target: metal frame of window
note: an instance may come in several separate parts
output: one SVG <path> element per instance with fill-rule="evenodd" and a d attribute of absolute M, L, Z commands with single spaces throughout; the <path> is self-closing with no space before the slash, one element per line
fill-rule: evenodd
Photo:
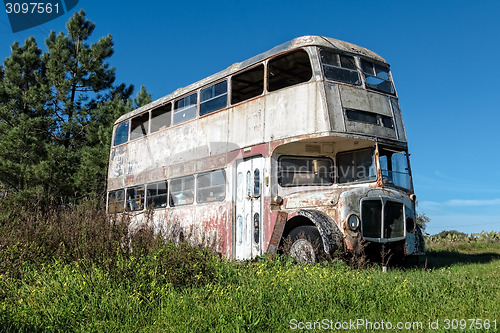
<path fill-rule="evenodd" d="M 368 182 L 372 182 L 376 181 L 377 177 L 377 173 L 378 171 L 376 166 L 375 155 L 374 157 L 375 148 L 373 147 L 367 147 L 369 148 L 364 148 L 358 149 L 339 152 L 337 152 L 335 156 L 336 178 L 335 180 L 337 184 L 350 184 Z M 372 179 L 357 180 L 344 182 L 340 182 L 340 177 L 339 172 L 340 164 L 338 160 L 338 156 L 344 154 L 361 152 L 366 150 L 371 150 L 372 162 L 373 167 L 374 167 L 375 174 Z M 358 164 L 353 167 L 358 168 Z"/>
<path fill-rule="evenodd" d="M 178 124 L 187 121 L 191 119 L 196 118 L 197 114 L 198 107 L 199 101 L 198 94 L 198 90 L 188 94 L 174 101 L 173 116 L 173 125 Z M 196 102 L 192 103 L 191 98 L 192 100 L 194 95 L 196 99 Z M 192 110 L 193 108 L 195 113 L 191 112 L 187 112 Z M 178 105 L 182 102 L 182 106 Z"/>
<path fill-rule="evenodd" d="M 329 157 L 325 156 L 311 156 L 289 155 L 281 155 L 278 159 L 278 167 L 277 172 L 278 180 L 278 184 L 283 187 L 311 186 L 329 186 L 335 184 L 335 172 L 334 174 L 335 163 L 333 159 Z M 285 159 L 288 158 L 299 160 L 301 159 L 314 160 L 328 160 L 331 164 L 331 176 L 332 182 L 324 183 L 300 184 L 292 184 L 284 185 L 282 181 L 282 173 L 285 171 L 282 171 L 282 165 L 283 159 Z"/>
<path fill-rule="evenodd" d="M 196 203 L 209 203 L 214 202 L 221 201 L 225 200 L 226 196 L 226 191 L 227 181 L 226 174 L 224 169 L 215 170 L 198 174 L 196 177 Z M 216 196 L 214 195 L 208 196 L 207 195 L 204 200 L 201 196 L 201 192 L 210 189 L 216 189 L 218 188 L 223 190 Z M 224 182 L 222 183 L 213 183 L 214 179 L 213 178 L 215 173 L 217 173 L 221 171 Z M 200 181 L 201 177 L 209 175 L 209 180 L 210 184 L 207 186 L 201 186 Z M 212 200 L 207 200 L 206 198 L 215 198 Z M 219 197 L 222 193 L 223 197 Z"/>
<path fill-rule="evenodd" d="M 346 54 L 327 49 L 319 48 L 318 51 L 318 57 L 323 70 L 323 74 L 327 80 L 331 80 L 336 82 L 340 82 L 354 85 L 359 86 L 362 84 L 360 73 L 355 56 L 350 54 Z M 352 80 L 342 80 L 339 78 L 335 78 L 335 79 L 327 77 L 325 67 L 329 68 L 328 67 L 343 71 L 348 72 L 357 76 L 356 82 L 352 82 Z M 337 66 L 329 63 L 323 62 L 323 53 L 328 53 L 335 56 L 337 61 Z M 347 57 L 352 58 L 353 62 L 353 68 L 342 66 L 342 57 Z"/>
<path fill-rule="evenodd" d="M 165 205 L 163 206 L 153 206 L 155 209 L 168 207 L 169 201 L 169 195 L 168 191 L 169 189 L 169 185 L 167 180 L 162 181 L 146 184 L 146 207 L 150 207 L 151 204 L 154 203 L 155 199 L 156 199 L 160 197 L 165 197 Z M 158 194 L 158 185 L 161 184 L 165 184 L 166 189 L 164 193 L 160 194 Z M 154 188 L 156 192 L 155 193 L 157 194 L 152 195 L 151 196 L 149 191 Z"/>
<path fill-rule="evenodd" d="M 199 100 L 200 110 L 200 116 L 206 115 L 216 111 L 224 108 L 228 106 L 228 99 L 229 93 L 228 84 L 228 80 L 224 78 L 224 80 L 214 83 L 204 88 L 200 89 L 200 96 Z M 206 103 L 212 102 L 223 97 L 225 95 L 225 102 L 223 106 L 217 106 L 214 108 L 208 108 L 208 111 L 204 111 L 203 108 L 204 105 L 209 105 Z M 225 92 L 217 95 L 216 93 L 217 86 L 222 84 L 225 83 Z M 204 91 L 209 90 L 207 89 L 212 89 L 213 91 L 210 98 L 203 99 Z"/>
<path fill-rule="evenodd" d="M 364 76 L 366 88 L 374 90 L 393 95 L 395 95 L 395 90 L 392 79 L 389 66 L 384 64 L 377 63 L 372 60 L 369 60 L 364 58 L 360 58 L 360 63 L 361 71 Z M 383 68 L 384 70 L 383 72 L 387 74 L 387 78 L 377 75 L 377 67 Z M 389 85 L 390 91 L 376 87 L 381 83 L 385 83 Z M 367 81 L 371 77 L 380 80 L 381 82 L 377 84 L 372 84 Z M 369 66 L 371 68 L 367 68 L 369 64 Z M 371 70 L 368 73 L 368 69 Z"/>

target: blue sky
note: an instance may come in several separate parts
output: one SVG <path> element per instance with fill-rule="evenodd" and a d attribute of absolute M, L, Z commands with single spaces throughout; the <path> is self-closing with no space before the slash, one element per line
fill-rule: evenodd
<path fill-rule="evenodd" d="M 409 143 L 415 188 L 419 203 L 418 209 L 433 219 L 426 230 L 432 234 L 445 230 L 454 229 L 468 233 L 500 229 L 500 107 L 498 102 L 500 91 L 497 81 L 500 76 L 500 66 L 497 59 L 500 52 L 500 1 L 314 1 L 259 1 L 166 1 L 148 2 L 126 1 L 80 1 L 73 11 L 41 26 L 14 34 L 9 30 L 6 12 L 0 11 L 0 56 L 2 60 L 10 54 L 10 44 L 34 35 L 41 47 L 50 30 L 63 31 L 67 20 L 74 11 L 83 8 L 89 19 L 96 24 L 95 39 L 111 33 L 115 44 L 115 53 L 110 62 L 116 69 L 117 81 L 146 87 L 155 99 L 219 71 L 229 66 L 301 35 L 321 35 L 348 41 L 375 51 L 390 63 L 401 104 Z"/>

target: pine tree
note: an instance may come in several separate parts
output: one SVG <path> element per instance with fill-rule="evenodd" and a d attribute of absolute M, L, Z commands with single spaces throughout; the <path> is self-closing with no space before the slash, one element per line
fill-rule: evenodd
<path fill-rule="evenodd" d="M 48 86 L 44 76 L 40 50 L 34 38 L 28 38 L 22 47 L 16 42 L 11 46 L 12 54 L 4 62 L 0 84 L 0 182 L 3 188 L 4 195 L 14 195 L 29 200 L 40 195 L 49 189 L 52 177 L 49 164 L 47 162 L 47 152 L 46 139 L 51 137 L 53 123 L 47 106 L 48 96 Z"/>
<path fill-rule="evenodd" d="M 110 35 L 99 39 L 96 43 L 91 44 L 87 43 L 95 28 L 94 24 L 85 18 L 85 12 L 82 10 L 74 15 L 67 23 L 68 34 L 52 32 L 46 40 L 48 52 L 43 55 L 43 60 L 46 67 L 46 76 L 50 85 L 52 106 L 56 125 L 55 129 L 57 148 L 53 152 L 59 164 L 59 168 L 69 179 L 59 178 L 62 182 L 57 186 L 60 190 L 59 196 L 64 198 L 73 196 L 78 197 L 84 195 L 75 183 L 75 176 L 81 163 L 82 150 L 87 146 L 86 129 L 94 120 L 92 116 L 92 110 L 109 95 L 109 91 L 113 88 L 113 83 L 115 79 L 115 71 L 106 61 L 113 53 L 113 43 Z"/>
<path fill-rule="evenodd" d="M 83 197 L 94 196 L 105 192 L 109 150 L 113 123 L 121 115 L 152 100 L 143 86 L 135 99 L 130 98 L 134 87 L 123 84 L 114 86 L 115 70 L 106 62 L 113 53 L 113 44 L 111 36 L 106 36 L 91 44 L 89 40 L 95 28 L 94 24 L 86 19 L 84 11 L 79 11 L 67 23 L 67 34 L 51 32 L 46 41 L 48 51 L 43 54 L 32 37 L 21 47 L 17 42 L 12 45 L 12 54 L 4 61 L 4 67 L 0 69 L 0 198 L 25 198 L 22 200 L 43 204 L 54 202 L 59 204 L 74 202 Z"/>

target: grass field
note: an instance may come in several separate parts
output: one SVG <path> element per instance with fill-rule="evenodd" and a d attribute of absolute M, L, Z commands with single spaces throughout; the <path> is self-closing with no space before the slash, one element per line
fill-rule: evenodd
<path fill-rule="evenodd" d="M 343 331 L 406 331 L 443 331 L 456 327 L 460 332 L 500 331 L 500 241 L 488 239 L 479 241 L 455 240 L 429 243 L 427 268 L 391 269 L 385 274 L 377 266 L 356 270 L 339 260 L 313 266 L 299 266 L 285 257 L 273 260 L 265 258 L 249 263 L 234 263 L 221 261 L 207 250 L 182 245 L 180 249 L 170 244 L 157 244 L 132 253 L 117 248 L 100 256 L 85 247 L 77 251 L 66 244 L 64 250 L 52 244 L 50 253 L 42 247 L 49 240 L 24 242 L 21 237 L 14 242 L 6 240 L 6 228 L 3 232 L 0 267 L 0 329 L 5 332 L 206 332 L 282 332 L 307 328 L 316 330 L 329 329 Z M 83 237 L 95 237 L 87 233 L 72 240 L 81 246 Z M 96 241 L 93 245 L 98 251 L 102 245 Z M 75 215 L 67 219 L 74 223 Z"/>

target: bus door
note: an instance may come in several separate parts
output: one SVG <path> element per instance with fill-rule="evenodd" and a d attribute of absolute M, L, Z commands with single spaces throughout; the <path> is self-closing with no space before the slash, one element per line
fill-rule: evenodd
<path fill-rule="evenodd" d="M 263 200 L 262 191 L 262 186 L 264 159 L 262 156 L 258 156 L 238 161 L 236 169 L 236 204 L 235 225 L 233 238 L 235 241 L 235 259 L 242 260 L 250 259 L 262 254 L 262 238 L 263 233 L 262 226 L 262 204 Z"/>

